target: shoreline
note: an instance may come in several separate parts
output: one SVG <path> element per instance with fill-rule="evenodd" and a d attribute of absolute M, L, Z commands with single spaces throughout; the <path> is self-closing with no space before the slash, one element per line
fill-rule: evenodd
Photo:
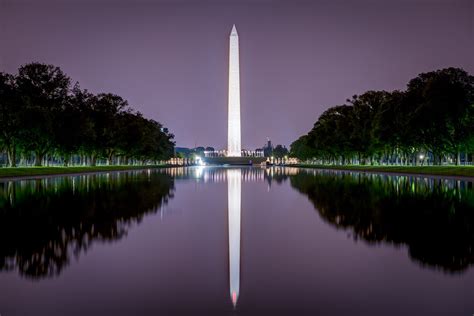
<path fill-rule="evenodd" d="M 380 174 L 395 175 L 440 178 L 466 180 L 474 181 L 474 166 L 370 166 L 350 165 L 342 166 L 320 165 L 298 164 L 293 167 L 301 168 L 327 170 L 342 171 L 351 171 L 365 173 Z"/>
<path fill-rule="evenodd" d="M 350 165 L 343 166 L 327 165 L 295 164 L 297 165 L 289 165 L 284 167 L 293 167 L 305 169 L 312 169 L 340 171 L 348 171 L 364 173 L 394 175 L 423 177 L 453 179 L 467 180 L 474 181 L 474 166 L 372 166 Z M 173 165 L 163 165 L 131 166 L 122 165 L 120 166 L 96 166 L 50 167 L 18 167 L 12 168 L 10 167 L 0 168 L 0 182 L 22 180 L 30 180 L 43 178 L 67 176 L 74 176 L 86 174 L 95 174 L 111 172 L 124 172 L 137 170 L 156 169 L 160 169 L 174 167 Z"/>
<path fill-rule="evenodd" d="M 36 179 L 50 177 L 75 176 L 85 174 L 89 174 L 113 172 L 122 172 L 138 170 L 157 169 L 172 167 L 172 165 L 160 165 L 138 166 L 129 166 L 123 165 L 121 166 L 77 166 L 67 167 L 16 167 L 12 168 L 10 167 L 0 168 L 0 182 L 22 180 Z"/>

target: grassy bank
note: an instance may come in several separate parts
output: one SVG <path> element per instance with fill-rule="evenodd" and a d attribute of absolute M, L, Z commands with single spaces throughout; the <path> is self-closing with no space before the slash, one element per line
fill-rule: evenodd
<path fill-rule="evenodd" d="M 60 167 L 34 167 L 0 168 L 0 178 L 27 177 L 68 174 L 89 173 L 97 172 L 116 171 L 135 170 L 155 168 L 161 168 L 166 166 L 164 165 L 142 166 L 128 166 L 125 165 L 121 166 L 88 166 Z"/>
<path fill-rule="evenodd" d="M 436 175 L 447 176 L 451 176 L 474 177 L 474 166 L 378 166 L 356 165 L 334 166 L 336 165 L 315 165 L 301 164 L 297 166 L 300 167 L 322 169 L 347 170 L 372 172 L 389 173 L 416 174 Z"/>

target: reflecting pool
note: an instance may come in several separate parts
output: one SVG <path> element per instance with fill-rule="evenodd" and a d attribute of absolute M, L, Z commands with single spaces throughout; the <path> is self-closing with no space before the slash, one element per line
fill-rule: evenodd
<path fill-rule="evenodd" d="M 330 315 L 472 315 L 474 311 L 474 183 L 468 180 L 396 175 L 384 175 L 278 167 L 268 168 L 235 168 L 190 167 L 124 172 L 117 172 L 0 182 L 0 315 Z"/>

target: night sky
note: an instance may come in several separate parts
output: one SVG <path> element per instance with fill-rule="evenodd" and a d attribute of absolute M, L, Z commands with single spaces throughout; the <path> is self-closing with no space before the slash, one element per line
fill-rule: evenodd
<path fill-rule="evenodd" d="M 414 0 L 304 1 L 292 0 L 216 1 L 182 0 L 170 1 L 102 0 L 97 1 L 0 0 L 0 71 L 14 73 L 20 65 L 34 61 L 54 64 L 61 67 L 72 79 L 93 92 L 112 92 L 120 95 L 146 116 L 160 121 L 176 135 L 177 145 L 192 147 L 200 145 L 224 148 L 226 144 L 227 124 L 228 37 L 233 23 L 237 25 L 240 40 L 242 135 L 242 147 L 252 149 L 262 146 L 268 136 L 275 143 L 289 144 L 310 129 L 320 114 L 328 107 L 344 103 L 347 98 L 365 91 L 403 89 L 408 80 L 419 73 L 450 66 L 461 67 L 474 74 L 474 0 Z"/>

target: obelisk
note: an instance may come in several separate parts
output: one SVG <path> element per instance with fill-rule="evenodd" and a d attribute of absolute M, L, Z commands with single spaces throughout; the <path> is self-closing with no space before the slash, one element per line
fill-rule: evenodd
<path fill-rule="evenodd" d="M 234 23 L 230 36 L 229 55 L 229 81 L 228 104 L 228 141 L 227 156 L 232 157 L 241 157 L 241 132 L 240 109 L 240 80 L 239 57 L 239 40 L 236 28 Z"/>

